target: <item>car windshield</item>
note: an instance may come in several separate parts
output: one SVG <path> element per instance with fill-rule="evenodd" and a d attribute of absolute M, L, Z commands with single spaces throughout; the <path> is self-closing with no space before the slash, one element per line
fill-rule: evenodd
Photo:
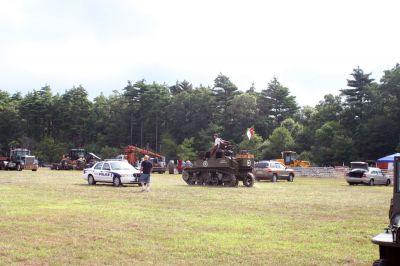
<path fill-rule="evenodd" d="M 135 168 L 133 166 L 126 162 L 111 162 L 111 166 L 112 170 L 134 170 Z"/>
<path fill-rule="evenodd" d="M 29 155 L 29 151 L 27 150 L 18 150 L 14 151 L 11 152 L 14 152 L 14 155 L 24 157 L 22 156 L 26 156 Z"/>

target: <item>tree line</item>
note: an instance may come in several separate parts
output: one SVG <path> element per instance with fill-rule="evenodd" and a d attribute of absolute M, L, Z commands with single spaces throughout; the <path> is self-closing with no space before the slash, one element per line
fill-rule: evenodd
<path fill-rule="evenodd" d="M 61 94 L 54 94 L 49 85 L 22 95 L 18 93 L 12 94 L 0 89 L 0 152 L 5 154 L 13 147 L 28 147 L 45 163 L 58 162 L 68 149 L 82 147 L 105 158 L 110 158 L 122 152 L 122 147 L 131 144 L 163 154 L 169 159 L 195 159 L 198 152 L 211 148 L 213 133 L 221 133 L 222 138 L 231 142 L 235 148 L 251 150 L 259 160 L 279 158 L 282 150 L 295 150 L 301 159 L 309 160 L 315 165 L 340 165 L 355 160 L 373 160 L 399 150 L 400 122 L 400 64 L 390 69 L 385 71 L 380 81 L 375 81 L 359 67 L 355 68 L 347 82 L 347 88 L 341 90 L 339 95 L 328 94 L 315 106 L 299 106 L 289 89 L 274 78 L 260 91 L 253 85 L 246 90 L 241 90 L 225 75 L 219 73 L 212 86 L 194 86 L 188 81 L 177 82 L 172 86 L 141 80 L 134 82 L 129 81 L 122 90 L 115 90 L 110 96 L 99 95 L 90 101 L 87 91 L 81 86 L 74 87 Z M 245 133 L 249 127 L 254 127 L 256 133 L 252 139 L 248 140 Z"/>

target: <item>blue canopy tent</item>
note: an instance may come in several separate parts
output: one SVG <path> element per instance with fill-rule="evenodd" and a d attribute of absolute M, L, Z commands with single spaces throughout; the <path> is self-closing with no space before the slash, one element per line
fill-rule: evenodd
<path fill-rule="evenodd" d="M 390 163 L 394 162 L 394 157 L 396 156 L 400 156 L 400 153 L 394 153 L 396 154 L 388 155 L 386 156 L 376 160 L 376 162 L 381 163 L 385 162 Z"/>

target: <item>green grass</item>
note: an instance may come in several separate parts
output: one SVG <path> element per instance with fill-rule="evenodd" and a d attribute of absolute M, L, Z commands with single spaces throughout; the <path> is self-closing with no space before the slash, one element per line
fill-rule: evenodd
<path fill-rule="evenodd" d="M 88 186 L 81 177 L 81 171 L 53 171 L 40 168 L 37 172 L 25 171 L 0 171 L 0 265 L 60 265 L 64 264 L 85 265 L 289 265 L 371 265 L 372 261 L 378 258 L 378 247 L 371 243 L 371 237 L 381 232 L 388 222 L 387 214 L 393 187 L 348 186 L 342 178 L 296 178 L 293 183 L 282 181 L 276 183 L 266 182 L 256 183 L 254 188 L 222 188 L 187 186 L 178 175 L 152 175 L 153 184 L 151 193 L 141 193 L 138 186 L 126 186 L 118 188 L 108 185 Z"/>

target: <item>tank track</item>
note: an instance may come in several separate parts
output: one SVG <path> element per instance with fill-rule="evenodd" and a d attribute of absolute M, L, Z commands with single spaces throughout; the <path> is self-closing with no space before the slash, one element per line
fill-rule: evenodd
<path fill-rule="evenodd" d="M 189 169 L 185 169 L 182 174 L 183 179 L 188 185 L 211 186 L 238 187 L 239 181 L 243 181 L 244 185 L 248 187 L 252 187 L 254 183 L 254 177 L 251 173 L 247 173 L 247 177 L 239 177 L 234 175 L 233 171 L 218 169 L 214 169 L 210 168 L 206 170 L 204 169 L 198 169 L 193 168 Z"/>

